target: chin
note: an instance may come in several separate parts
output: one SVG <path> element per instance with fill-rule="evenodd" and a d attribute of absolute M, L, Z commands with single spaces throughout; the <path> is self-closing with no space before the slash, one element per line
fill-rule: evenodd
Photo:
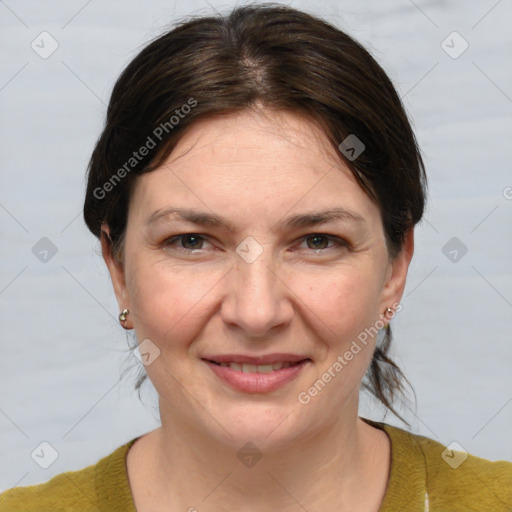
<path fill-rule="evenodd" d="M 219 417 L 227 432 L 216 423 L 211 425 L 215 430 L 215 437 L 220 436 L 219 440 L 237 450 L 248 443 L 252 443 L 262 451 L 266 452 L 282 449 L 294 443 L 302 435 L 308 435 L 305 431 L 306 423 L 303 418 L 298 418 L 299 411 L 292 406 L 255 402 L 246 402 L 237 406 L 219 409 Z"/>

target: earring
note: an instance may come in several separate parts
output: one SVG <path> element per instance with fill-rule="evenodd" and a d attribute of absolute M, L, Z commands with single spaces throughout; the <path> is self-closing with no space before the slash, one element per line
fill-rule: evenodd
<path fill-rule="evenodd" d="M 119 315 L 119 320 L 122 325 L 127 319 L 127 315 L 129 314 L 129 310 L 128 309 L 124 309 Z M 123 326 L 124 328 L 124 325 Z"/>
<path fill-rule="evenodd" d="M 387 317 L 388 315 L 393 313 L 393 310 L 389 307 L 387 307 L 384 313 L 384 317 Z M 389 322 L 387 322 L 384 327 L 387 328 L 389 327 Z"/>

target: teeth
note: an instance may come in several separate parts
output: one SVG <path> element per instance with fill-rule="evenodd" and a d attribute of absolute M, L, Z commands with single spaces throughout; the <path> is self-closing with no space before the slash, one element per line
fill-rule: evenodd
<path fill-rule="evenodd" d="M 256 372 L 258 367 L 256 365 L 250 364 L 242 364 L 242 368 L 241 368 L 243 373 L 254 373 Z"/>
<path fill-rule="evenodd" d="M 268 373 L 292 366 L 292 363 L 288 362 L 281 362 L 270 364 L 262 365 L 246 364 L 242 364 L 234 362 L 227 363 L 225 362 L 221 362 L 220 365 L 224 367 L 229 367 L 234 370 L 243 372 L 244 373 Z"/>
<path fill-rule="evenodd" d="M 273 366 L 272 364 L 269 364 L 265 365 L 259 365 L 256 367 L 258 373 L 269 373 L 273 371 Z"/>

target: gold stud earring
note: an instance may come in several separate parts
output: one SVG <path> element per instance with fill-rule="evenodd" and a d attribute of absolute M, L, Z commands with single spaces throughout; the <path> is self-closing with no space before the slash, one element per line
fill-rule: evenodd
<path fill-rule="evenodd" d="M 386 317 L 390 314 L 393 314 L 393 310 L 389 307 L 387 307 L 384 313 L 384 317 Z M 389 320 L 384 326 L 386 329 L 389 328 Z"/>
<path fill-rule="evenodd" d="M 129 314 L 129 310 L 128 309 L 124 309 L 119 315 L 119 320 L 122 325 L 127 319 L 127 315 Z M 124 328 L 124 325 L 123 326 Z"/>

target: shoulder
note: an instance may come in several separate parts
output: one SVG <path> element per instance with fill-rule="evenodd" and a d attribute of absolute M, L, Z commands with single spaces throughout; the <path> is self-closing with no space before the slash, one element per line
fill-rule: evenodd
<path fill-rule="evenodd" d="M 45 483 L 34 485 L 9 489 L 0 495 L 0 511 L 5 512 L 40 512 L 48 510 L 55 512 L 69 512 L 79 510 L 83 512 L 98 512 L 105 503 L 105 496 L 115 498 L 118 492 L 124 499 L 128 498 L 129 486 L 126 476 L 124 462 L 127 451 L 135 440 L 132 440 L 94 464 L 78 471 L 68 471 L 55 476 Z M 108 493 L 102 493 L 103 488 Z"/>
<path fill-rule="evenodd" d="M 414 435 L 414 439 L 418 444 L 425 458 L 428 480 L 433 491 L 440 495 L 453 496 L 468 502 L 475 500 L 484 503 L 505 505 L 507 511 L 512 510 L 512 462 L 503 460 L 491 461 L 468 453 L 459 445 L 454 443 L 447 446 L 424 436 Z"/>
<path fill-rule="evenodd" d="M 447 446 L 430 438 L 408 432 L 402 429 L 385 424 L 381 424 L 390 437 L 398 459 L 403 460 L 405 465 L 414 466 L 416 470 L 424 473 L 425 486 L 432 510 L 442 509 L 448 507 L 450 511 L 471 510 L 500 512 L 512 511 L 512 462 L 503 460 L 492 461 L 467 453 L 460 444 L 452 443 Z"/>
<path fill-rule="evenodd" d="M 0 495 L 0 510 L 7 512 L 29 512 L 43 510 L 52 510 L 56 512 L 63 512 L 69 510 L 95 510 L 95 466 L 93 465 L 81 470 L 62 473 L 54 477 L 47 482 L 42 484 L 23 487 L 16 487 L 8 490 Z"/>

